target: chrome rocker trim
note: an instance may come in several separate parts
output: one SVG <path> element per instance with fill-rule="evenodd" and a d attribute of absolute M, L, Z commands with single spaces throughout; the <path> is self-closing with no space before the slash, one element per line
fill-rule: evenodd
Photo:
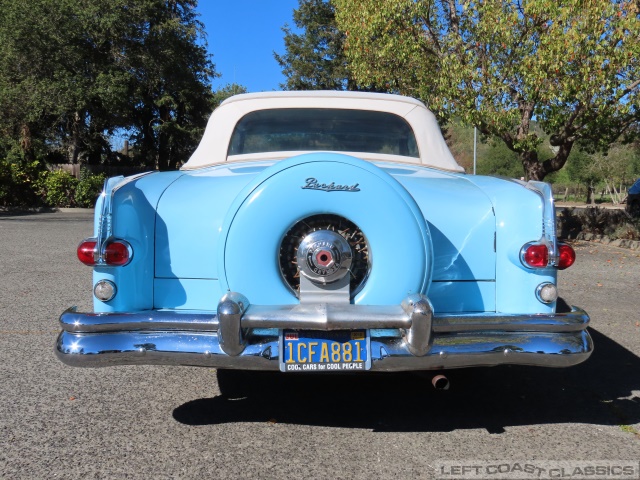
<path fill-rule="evenodd" d="M 91 367 L 144 364 L 183 365 L 261 370 L 279 370 L 279 329 L 285 328 L 318 330 L 371 329 L 372 371 L 422 370 L 514 364 L 560 367 L 575 365 L 587 359 L 593 350 L 592 341 L 587 331 L 589 316 L 582 310 L 574 306 L 569 313 L 520 315 L 488 314 L 452 314 L 434 315 L 429 299 L 422 295 L 411 295 L 398 306 L 359 306 L 344 304 L 318 304 L 267 306 L 250 305 L 245 296 L 232 292 L 221 299 L 217 311 L 192 313 L 161 310 L 110 314 L 78 313 L 73 306 L 60 316 L 62 330 L 56 342 L 56 355 L 64 363 L 72 366 Z"/>

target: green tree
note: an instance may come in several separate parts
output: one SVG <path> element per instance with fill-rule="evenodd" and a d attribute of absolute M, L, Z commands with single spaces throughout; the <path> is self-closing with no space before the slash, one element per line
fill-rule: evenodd
<path fill-rule="evenodd" d="M 510 150 L 518 154 L 527 178 L 540 180 L 564 165 L 574 145 L 579 144 L 588 151 L 604 151 L 623 134 L 635 135 L 636 130 L 631 128 L 640 118 L 639 86 L 640 82 L 640 21 L 637 2 L 625 0 L 607 1 L 561 0 L 517 0 L 473 2 L 466 0 L 334 0 L 338 28 L 347 34 L 345 46 L 351 69 L 357 82 L 389 87 L 401 93 L 421 98 L 436 112 L 443 124 L 453 115 L 466 124 L 476 126 L 485 135 L 501 139 Z M 533 118 L 548 136 L 556 154 L 542 161 L 537 154 L 542 140 L 532 127 Z"/>
<path fill-rule="evenodd" d="M 586 184 L 590 181 L 591 183 L 589 190 L 594 191 L 597 184 L 604 185 L 606 193 L 610 195 L 614 203 L 618 203 L 623 199 L 622 189 L 624 185 L 631 184 L 635 180 L 634 171 L 637 164 L 637 157 L 636 153 L 632 147 L 628 145 L 614 144 L 606 154 L 599 152 L 586 155 L 586 160 L 583 160 L 582 164 L 574 165 L 573 154 L 569 160 L 569 169 L 571 173 L 578 180 Z M 591 202 L 590 196 L 586 202 Z M 589 181 L 585 182 L 585 178 Z"/>
<path fill-rule="evenodd" d="M 42 146 L 46 144 L 46 150 L 58 150 L 73 163 L 77 162 L 82 152 L 99 155 L 108 145 L 107 138 L 126 99 L 127 72 L 116 68 L 121 51 L 114 41 L 123 37 L 124 0 L 96 0 L 81 3 L 70 0 L 35 0 L 28 2 L 17 0 L 3 0 L 0 12 L 0 109 L 3 113 L 0 123 L 0 134 L 5 145 L 19 146 L 26 158 L 31 159 L 42 154 Z"/>
<path fill-rule="evenodd" d="M 569 177 L 572 181 L 577 182 L 585 186 L 587 192 L 586 203 L 590 204 L 594 203 L 594 195 L 597 184 L 603 180 L 602 172 L 597 167 L 593 160 L 592 156 L 585 152 L 575 148 L 568 160 L 567 169 Z"/>
<path fill-rule="evenodd" d="M 137 21 L 132 22 L 125 63 L 134 78 L 133 98 L 130 104 L 132 123 L 126 126 L 134 130 L 133 138 L 136 144 L 138 159 L 149 167 L 156 167 L 161 170 L 174 169 L 192 153 L 198 143 L 213 105 L 213 95 L 211 89 L 211 79 L 217 75 L 207 51 L 203 26 L 197 19 L 196 6 L 198 0 L 140 0 L 141 13 Z"/>
<path fill-rule="evenodd" d="M 243 86 L 235 83 L 231 83 L 215 91 L 213 95 L 213 103 L 212 101 L 213 108 L 217 108 L 223 101 L 235 95 L 247 93 L 247 89 Z"/>
<path fill-rule="evenodd" d="M 204 33 L 195 13 L 196 0 L 37 0 L 3 0 L 0 10 L 0 112 L 0 150 L 9 151 L 20 150 L 26 162 L 53 152 L 72 162 L 97 163 L 114 156 L 108 139 L 117 129 L 132 132 L 141 161 L 150 167 L 173 168 L 195 148 L 211 108 L 210 80 L 215 73 L 204 42 Z"/>
<path fill-rule="evenodd" d="M 522 168 L 517 154 L 510 150 L 501 142 L 491 141 L 482 156 L 478 158 L 477 167 L 477 173 L 481 175 L 495 175 L 510 178 L 520 178 L 522 175 Z"/>
<path fill-rule="evenodd" d="M 286 53 L 282 54 L 273 53 L 287 79 L 281 87 L 286 90 L 336 90 L 355 89 L 356 85 L 349 70 L 343 50 L 344 34 L 337 28 L 336 24 L 334 7 L 330 1 L 324 0 L 299 0 L 299 7 L 293 11 L 293 21 L 301 33 L 295 33 L 287 24 L 283 28 Z"/>

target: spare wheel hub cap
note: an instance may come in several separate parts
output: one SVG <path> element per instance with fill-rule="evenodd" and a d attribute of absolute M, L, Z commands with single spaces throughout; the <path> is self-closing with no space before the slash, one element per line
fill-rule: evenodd
<path fill-rule="evenodd" d="M 344 277 L 349 271 L 352 260 L 352 254 L 350 245 L 344 237 L 337 233 L 329 230 L 319 230 L 310 233 L 304 238 L 297 250 L 297 259 L 301 274 L 315 283 L 325 284 L 334 282 Z"/>

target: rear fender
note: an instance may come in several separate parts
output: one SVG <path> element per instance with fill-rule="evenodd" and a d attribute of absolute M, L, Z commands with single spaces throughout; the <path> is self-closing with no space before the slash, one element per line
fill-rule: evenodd
<path fill-rule="evenodd" d="M 157 205 L 160 197 L 170 183 L 183 174 L 182 172 L 167 172 L 162 174 L 156 173 L 125 179 L 118 184 L 112 186 L 113 190 L 107 199 L 102 195 L 96 204 L 95 237 L 113 237 L 126 240 L 132 246 L 133 256 L 127 266 L 109 266 L 103 265 L 94 267 L 93 276 L 93 285 L 100 280 L 109 280 L 116 285 L 117 293 L 113 299 L 103 303 L 94 296 L 94 312 L 120 312 L 144 310 L 153 308 L 154 254 L 156 216 Z M 109 215 L 108 219 L 101 218 L 105 201 L 107 209 L 104 213 Z"/>

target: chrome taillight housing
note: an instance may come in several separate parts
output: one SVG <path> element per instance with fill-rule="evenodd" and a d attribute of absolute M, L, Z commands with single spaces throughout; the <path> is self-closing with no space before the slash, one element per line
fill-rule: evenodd
<path fill-rule="evenodd" d="M 77 255 L 79 260 L 84 264 L 90 266 L 102 265 L 113 266 L 125 266 L 130 262 L 133 256 L 133 250 L 130 244 L 126 240 L 112 238 L 105 241 L 100 249 L 96 238 L 89 238 L 82 241 L 77 249 Z"/>

